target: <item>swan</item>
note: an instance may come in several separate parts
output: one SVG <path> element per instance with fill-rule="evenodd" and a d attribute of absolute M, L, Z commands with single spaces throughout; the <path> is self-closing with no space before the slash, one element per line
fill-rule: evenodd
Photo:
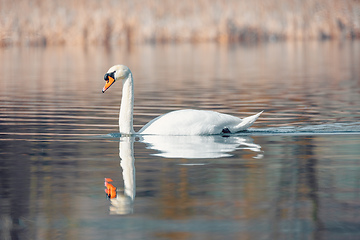
<path fill-rule="evenodd" d="M 231 115 L 205 110 L 186 109 L 173 111 L 157 117 L 146 124 L 136 133 L 133 128 L 134 85 L 132 73 L 128 67 L 123 65 L 115 65 L 110 68 L 104 76 L 105 84 L 102 90 L 103 93 L 118 80 L 122 80 L 123 87 L 122 92 L 122 96 L 119 117 L 119 130 L 122 135 L 147 134 L 152 135 L 203 135 L 230 134 L 245 130 L 253 124 L 263 111 L 243 119 Z"/>

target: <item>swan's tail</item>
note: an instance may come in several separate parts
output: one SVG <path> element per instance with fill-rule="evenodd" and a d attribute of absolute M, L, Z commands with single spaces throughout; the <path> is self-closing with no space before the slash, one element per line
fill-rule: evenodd
<path fill-rule="evenodd" d="M 243 131 L 247 129 L 248 128 L 253 125 L 253 124 L 263 112 L 263 111 L 260 112 L 254 115 L 247 117 L 243 119 L 242 119 L 241 123 L 237 125 L 234 129 L 235 129 L 235 132 Z"/>

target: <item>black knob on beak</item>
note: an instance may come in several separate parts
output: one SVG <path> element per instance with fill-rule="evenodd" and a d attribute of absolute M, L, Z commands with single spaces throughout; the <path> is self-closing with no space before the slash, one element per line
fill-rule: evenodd
<path fill-rule="evenodd" d="M 115 70 L 114 72 L 108 73 L 107 72 L 104 76 L 104 80 L 107 81 L 108 81 L 110 76 L 111 78 L 115 79 Z"/>

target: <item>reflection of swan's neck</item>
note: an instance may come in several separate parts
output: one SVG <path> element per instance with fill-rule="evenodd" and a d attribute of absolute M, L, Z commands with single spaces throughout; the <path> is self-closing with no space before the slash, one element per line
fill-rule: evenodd
<path fill-rule="evenodd" d="M 136 189 L 135 182 L 135 170 L 134 163 L 135 161 L 133 151 L 133 142 L 134 141 L 129 138 L 124 138 L 123 141 L 120 141 L 119 148 L 120 164 L 123 170 L 124 190 L 125 195 L 131 198 L 132 202 L 134 200 L 135 196 Z"/>
<path fill-rule="evenodd" d="M 125 134 L 134 134 L 133 125 L 133 115 L 134 95 L 134 91 L 132 74 L 130 72 L 128 78 L 124 79 L 123 82 L 122 98 L 121 102 L 119 118 L 119 129 L 120 133 Z"/>

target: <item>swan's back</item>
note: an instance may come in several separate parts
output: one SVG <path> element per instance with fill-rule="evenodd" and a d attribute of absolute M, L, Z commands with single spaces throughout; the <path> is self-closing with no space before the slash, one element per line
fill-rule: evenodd
<path fill-rule="evenodd" d="M 240 130 L 236 126 L 244 127 L 240 124 L 244 121 L 237 117 L 212 111 L 187 109 L 183 110 L 173 111 L 155 118 L 144 126 L 138 133 L 141 134 L 172 135 L 207 135 L 220 134 L 223 132 L 227 132 L 232 133 Z M 252 124 L 260 114 L 259 112 L 253 120 L 250 125 L 246 125 L 244 130 Z"/>

